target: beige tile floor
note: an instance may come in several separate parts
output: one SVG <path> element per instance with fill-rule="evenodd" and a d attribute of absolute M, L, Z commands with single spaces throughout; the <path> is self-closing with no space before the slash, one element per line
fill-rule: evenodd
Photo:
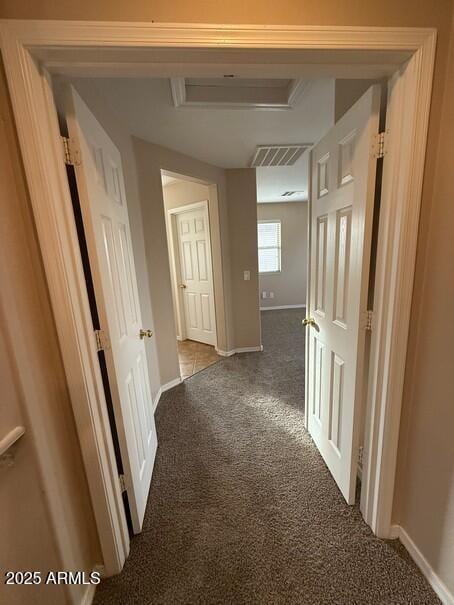
<path fill-rule="evenodd" d="M 181 375 L 183 379 L 188 377 L 209 366 L 218 361 L 220 357 L 216 352 L 213 346 L 208 345 L 190 340 L 178 341 L 178 352 Z"/>

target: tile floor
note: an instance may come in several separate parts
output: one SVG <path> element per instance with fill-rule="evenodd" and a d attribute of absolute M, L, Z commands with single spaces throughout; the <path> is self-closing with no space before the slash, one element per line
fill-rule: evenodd
<path fill-rule="evenodd" d="M 213 346 L 190 340 L 178 341 L 178 351 L 181 375 L 183 379 L 187 378 L 218 361 L 221 357 L 216 352 Z"/>

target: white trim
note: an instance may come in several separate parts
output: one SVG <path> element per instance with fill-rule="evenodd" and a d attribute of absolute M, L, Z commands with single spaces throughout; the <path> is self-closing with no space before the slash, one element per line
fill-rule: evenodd
<path fill-rule="evenodd" d="M 263 351 L 263 345 L 258 346 L 248 347 L 243 347 L 237 348 L 227 351 L 222 350 L 215 348 L 217 354 L 224 357 L 228 357 L 238 353 L 261 352 Z"/>
<path fill-rule="evenodd" d="M 155 412 L 159 403 L 162 394 L 167 391 L 177 386 L 183 382 L 183 380 L 180 376 L 166 383 L 160 387 L 154 401 L 154 412 Z"/>
<path fill-rule="evenodd" d="M 310 87 L 311 83 L 310 81 L 299 78 L 292 79 L 287 91 L 287 100 L 279 102 L 267 101 L 240 101 L 201 100 L 197 101 L 194 100 L 188 101 L 187 96 L 186 81 L 186 77 L 169 77 L 172 98 L 174 107 L 189 107 L 225 109 L 236 109 L 263 110 L 267 109 L 276 110 L 286 110 L 293 109 Z"/>
<path fill-rule="evenodd" d="M 230 50 L 269 49 L 359 50 L 367 66 L 367 51 L 401 52 L 411 56 L 396 85 L 400 92 L 389 102 L 397 129 L 391 133 L 384 173 L 376 283 L 375 326 L 372 336 L 371 366 L 367 429 L 368 446 L 363 473 L 369 490 L 363 504 L 363 515 L 376 534 L 386 537 L 390 531 L 404 371 L 415 265 L 415 255 L 435 52 L 436 30 L 420 28 L 217 25 L 3 20 L 0 24 L 1 46 L 33 211 L 71 399 L 73 407 L 107 575 L 121 569 L 129 547 L 115 469 L 115 462 L 93 337 L 87 297 L 72 214 L 70 195 L 63 162 L 56 114 L 46 70 L 50 62 L 61 69 L 75 69 L 81 75 L 91 73 L 116 75 L 129 71 L 140 52 L 142 65 L 153 62 L 153 49 L 164 48 Z M 65 530 L 64 512 L 56 499 L 49 497 L 48 503 L 63 568 L 72 568 L 71 545 Z M 45 493 L 52 494 L 58 490 L 46 446 L 46 430 L 37 429 L 34 434 Z M 30 417 L 39 417 L 32 381 L 25 370 L 20 376 L 26 410 Z M 22 367 L 33 369 L 33 362 L 18 342 Z M 77 51 L 82 48 L 92 54 L 85 62 Z"/>
<path fill-rule="evenodd" d="M 371 337 L 364 449 L 363 484 L 361 495 L 361 510 L 366 521 L 376 535 L 387 538 L 391 527 L 405 368 L 415 269 L 417 240 L 434 62 L 436 34 L 430 29 L 419 48 L 389 83 L 387 118 L 386 128 L 390 132 L 388 149 L 384 159 L 376 271 L 375 277 L 374 326 Z"/>
<path fill-rule="evenodd" d="M 392 533 L 394 538 L 399 538 L 401 542 L 417 565 L 424 576 L 443 604 L 444 605 L 454 605 L 454 595 L 449 589 L 427 560 L 405 529 L 398 525 L 394 525 L 391 527 Z"/>
<path fill-rule="evenodd" d="M 306 304 L 298 304 L 294 305 L 286 305 L 278 306 L 260 307 L 260 311 L 277 310 L 291 309 L 302 308 L 306 308 Z"/>
<path fill-rule="evenodd" d="M 95 593 L 97 586 L 93 584 L 89 584 L 86 588 L 85 592 L 80 602 L 80 605 L 91 605 L 94 599 Z"/>

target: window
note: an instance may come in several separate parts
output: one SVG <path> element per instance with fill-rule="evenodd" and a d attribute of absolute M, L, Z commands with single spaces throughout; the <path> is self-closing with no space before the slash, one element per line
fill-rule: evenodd
<path fill-rule="evenodd" d="M 258 221 L 258 255 L 259 273 L 272 273 L 281 271 L 281 222 L 277 220 Z"/>

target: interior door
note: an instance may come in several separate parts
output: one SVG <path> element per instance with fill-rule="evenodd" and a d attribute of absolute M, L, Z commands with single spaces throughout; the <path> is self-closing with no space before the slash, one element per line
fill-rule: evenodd
<path fill-rule="evenodd" d="M 95 290 L 96 302 L 102 330 L 107 336 L 108 346 L 104 349 L 124 472 L 127 495 L 130 508 L 134 532 L 140 532 L 149 491 L 157 446 L 157 442 L 149 380 L 145 339 L 150 333 L 141 334 L 142 325 L 127 206 L 120 153 L 75 90 L 70 88 L 67 97 L 67 123 L 70 138 L 80 151 L 80 164 L 75 167 L 77 183 Z"/>
<path fill-rule="evenodd" d="M 185 326 L 186 338 L 212 345 L 216 345 L 215 320 L 211 255 L 209 232 L 208 212 L 206 208 L 200 208 L 179 213 L 176 216 L 180 262 L 181 282 L 179 286 L 182 291 L 183 305 L 185 316 Z"/>
<path fill-rule="evenodd" d="M 376 170 L 375 146 L 379 127 L 380 86 L 372 86 L 313 149 L 312 158 L 310 273 L 310 303 L 306 320 L 308 343 L 308 401 L 306 407 L 309 431 L 347 502 L 352 505 L 355 500 L 355 493 L 360 425 L 367 303 Z"/>

